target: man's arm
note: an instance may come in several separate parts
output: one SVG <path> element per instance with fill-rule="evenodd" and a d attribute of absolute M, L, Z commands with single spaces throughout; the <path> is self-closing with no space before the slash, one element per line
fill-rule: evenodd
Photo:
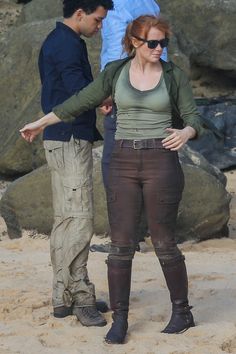
<path fill-rule="evenodd" d="M 66 90 L 69 96 L 70 96 L 77 92 L 81 90 L 89 84 L 89 81 L 85 74 L 85 69 L 89 71 L 89 67 L 84 67 L 85 64 L 83 60 L 83 55 L 85 55 L 84 50 L 85 52 L 86 48 L 84 48 L 82 43 L 77 45 L 72 42 L 67 43 L 63 43 L 63 47 L 62 49 L 59 47 L 55 54 L 56 61 L 55 64 L 56 68 L 60 74 Z"/>

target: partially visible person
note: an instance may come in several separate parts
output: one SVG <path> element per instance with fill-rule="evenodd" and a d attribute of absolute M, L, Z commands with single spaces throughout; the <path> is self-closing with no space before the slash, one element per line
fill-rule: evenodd
<path fill-rule="evenodd" d="M 109 172 L 108 195 L 107 199 L 109 219 L 111 230 L 111 246 L 107 261 L 110 302 L 113 313 L 113 323 L 105 338 L 106 342 L 112 344 L 124 343 L 128 327 L 128 318 L 132 261 L 135 252 L 136 240 L 136 229 L 139 221 L 142 199 L 144 203 L 152 242 L 166 280 L 172 304 L 172 314 L 169 322 L 162 332 L 170 334 L 182 332 L 195 325 L 188 299 L 188 280 L 184 257 L 177 245 L 175 234 L 177 214 L 184 186 L 184 178 L 177 152 L 187 141 L 201 135 L 204 131 L 188 79 L 182 70 L 172 63 L 161 60 L 163 49 L 168 45 L 170 30 L 168 23 L 160 17 L 142 15 L 127 26 L 124 44 L 129 57 L 110 63 L 99 75 L 97 79 L 83 90 L 55 108 L 52 112 L 33 123 L 27 124 L 21 131 L 22 137 L 28 141 L 32 141 L 36 135 L 46 127 L 62 121 L 73 121 L 75 116 L 89 109 L 99 106 L 110 94 L 117 105 L 117 127 Z"/>
<path fill-rule="evenodd" d="M 53 316 L 61 318 L 73 314 L 77 316 L 78 320 L 85 326 L 103 326 L 107 323 L 98 310 L 105 311 L 107 306 L 104 302 L 96 302 L 94 285 L 89 280 L 87 269 L 87 264 L 90 241 L 93 234 L 92 159 L 92 143 L 102 138 L 96 127 L 96 115 L 93 109 L 75 117 L 73 122 L 60 122 L 45 129 L 43 135 L 46 158 L 51 174 L 53 198 L 54 222 L 50 240 L 50 249 L 53 272 L 53 292 L 52 296 Z M 50 112 L 55 105 L 60 104 L 76 92 L 78 92 L 90 83 L 93 79 L 85 42 L 80 36 L 90 37 L 97 33 L 102 27 L 102 22 L 107 15 L 107 11 L 113 9 L 113 2 L 109 0 L 63 0 L 63 22 L 57 22 L 56 27 L 48 36 L 42 46 L 39 57 L 39 68 L 42 85 L 41 103 L 44 114 Z"/>
<path fill-rule="evenodd" d="M 114 0 L 114 10 L 109 12 L 104 20 L 101 32 L 102 38 L 101 61 L 101 70 L 103 70 L 108 63 L 119 59 L 127 57 L 127 53 L 124 51 L 122 43 L 125 33 L 128 24 L 141 15 L 159 15 L 160 9 L 155 0 L 148 0 L 144 1 L 136 0 Z M 105 106 L 104 104 L 100 109 L 101 113 L 105 115 L 104 124 L 104 140 L 102 160 L 102 169 L 103 183 L 106 190 L 108 186 L 108 178 L 111 156 L 115 141 L 116 121 L 116 108 L 111 99 L 108 99 Z M 146 218 L 144 208 L 142 210 L 140 224 L 137 230 L 137 250 L 140 250 L 139 243 L 144 241 L 144 237 L 148 235 Z M 109 252 L 110 242 L 98 245 L 96 244 L 90 246 L 90 251 Z M 163 60 L 167 61 L 167 49 L 164 47 L 162 55 Z"/>

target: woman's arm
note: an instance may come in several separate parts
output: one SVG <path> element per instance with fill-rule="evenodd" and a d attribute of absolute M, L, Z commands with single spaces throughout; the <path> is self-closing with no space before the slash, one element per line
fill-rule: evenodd
<path fill-rule="evenodd" d="M 184 123 L 184 127 L 191 127 L 195 130 L 195 134 L 193 138 L 201 135 L 205 132 L 197 106 L 195 101 L 193 95 L 192 89 L 188 78 L 186 74 L 182 70 L 175 66 L 173 74 L 174 73 L 175 82 L 177 86 L 177 99 L 176 104 L 180 115 Z"/>
<path fill-rule="evenodd" d="M 53 113 L 62 120 L 66 122 L 70 122 L 74 120 L 74 118 L 84 112 L 97 107 L 100 106 L 105 99 L 111 95 L 112 87 L 111 82 L 111 78 L 108 74 L 108 70 L 103 70 L 105 71 L 101 72 L 95 80 L 79 92 L 72 96 L 61 104 L 53 108 Z"/>
<path fill-rule="evenodd" d="M 58 123 L 62 121 L 69 122 L 73 121 L 75 117 L 88 110 L 98 107 L 111 93 L 111 79 L 106 76 L 107 72 L 105 70 L 99 74 L 98 78 L 78 93 L 74 95 L 70 98 L 61 104 L 53 108 L 53 112 L 51 112 L 40 119 L 34 122 L 25 125 L 20 131 L 22 137 L 28 142 L 32 142 L 36 136 L 42 132 L 48 125 L 52 125 Z"/>
<path fill-rule="evenodd" d="M 40 119 L 34 122 L 26 124 L 20 131 L 22 138 L 29 142 L 32 142 L 36 136 L 42 132 L 45 128 L 47 126 L 55 124 L 61 122 L 61 120 L 52 112 L 51 112 Z"/>
<path fill-rule="evenodd" d="M 176 151 L 180 149 L 187 141 L 196 137 L 204 132 L 204 129 L 201 123 L 200 115 L 197 108 L 189 81 L 186 75 L 182 70 L 177 67 L 173 65 L 172 68 L 173 68 L 172 85 L 174 85 L 172 91 L 172 103 L 175 107 L 172 107 L 174 111 L 176 110 L 183 121 L 185 127 L 182 129 L 175 129 L 169 128 L 165 130 L 171 134 L 162 141 L 164 147 L 171 150 Z"/>

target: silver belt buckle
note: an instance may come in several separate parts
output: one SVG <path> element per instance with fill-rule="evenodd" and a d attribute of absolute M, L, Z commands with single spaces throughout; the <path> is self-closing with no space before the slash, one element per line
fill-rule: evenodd
<path fill-rule="evenodd" d="M 133 140 L 133 149 L 141 149 L 142 148 L 141 145 L 141 140 Z M 140 144 L 139 148 L 136 144 L 137 144 L 140 143 Z"/>

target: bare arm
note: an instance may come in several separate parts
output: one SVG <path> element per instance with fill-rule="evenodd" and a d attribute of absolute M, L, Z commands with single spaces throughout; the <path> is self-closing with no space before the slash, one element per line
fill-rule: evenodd
<path fill-rule="evenodd" d="M 32 142 L 38 134 L 40 134 L 45 128 L 46 127 L 53 124 L 61 122 L 61 120 L 52 112 L 50 112 L 50 113 L 41 118 L 36 121 L 25 125 L 20 131 L 22 138 L 29 142 Z"/>

